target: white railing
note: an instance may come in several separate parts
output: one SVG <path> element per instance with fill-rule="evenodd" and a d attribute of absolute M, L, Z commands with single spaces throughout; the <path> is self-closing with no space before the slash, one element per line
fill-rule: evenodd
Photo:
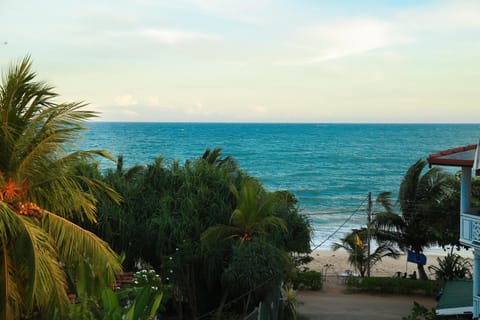
<path fill-rule="evenodd" d="M 462 214 L 460 216 L 460 242 L 465 245 L 480 249 L 480 215 Z"/>
<path fill-rule="evenodd" d="M 480 310 L 480 297 L 478 296 L 474 296 L 473 299 L 473 317 L 478 317 Z"/>

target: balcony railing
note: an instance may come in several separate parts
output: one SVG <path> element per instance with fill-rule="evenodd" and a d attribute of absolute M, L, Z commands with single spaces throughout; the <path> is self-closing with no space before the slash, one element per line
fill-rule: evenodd
<path fill-rule="evenodd" d="M 473 299 L 473 313 L 474 317 L 477 317 L 479 313 L 480 309 L 480 297 L 478 296 L 474 296 Z"/>
<path fill-rule="evenodd" d="M 465 245 L 473 247 L 480 248 L 480 215 L 466 214 L 460 214 L 460 242 Z"/>

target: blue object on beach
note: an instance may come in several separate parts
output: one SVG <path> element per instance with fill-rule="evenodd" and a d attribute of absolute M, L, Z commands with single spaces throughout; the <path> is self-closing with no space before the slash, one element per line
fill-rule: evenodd
<path fill-rule="evenodd" d="M 407 261 L 410 262 L 414 263 L 418 265 L 425 265 L 427 261 L 427 259 L 425 255 L 421 253 L 417 253 L 411 250 L 408 250 L 407 253 Z"/>

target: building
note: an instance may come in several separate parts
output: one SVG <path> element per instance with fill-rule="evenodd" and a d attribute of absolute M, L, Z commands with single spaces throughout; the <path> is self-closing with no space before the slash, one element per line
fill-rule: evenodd
<path fill-rule="evenodd" d="M 471 194 L 472 170 L 476 175 L 480 175 L 480 143 L 475 145 L 470 145 L 442 151 L 429 156 L 428 161 L 430 166 L 435 165 L 461 167 L 460 216 L 460 242 L 464 245 L 472 248 L 474 257 L 473 260 L 473 290 L 472 294 L 473 310 L 473 318 L 479 317 L 480 313 L 480 208 L 475 208 L 471 206 Z"/>

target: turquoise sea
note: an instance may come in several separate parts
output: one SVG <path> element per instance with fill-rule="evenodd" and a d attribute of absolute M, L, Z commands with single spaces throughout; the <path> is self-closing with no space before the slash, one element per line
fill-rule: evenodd
<path fill-rule="evenodd" d="M 117 123 L 95 122 L 89 124 L 89 128 L 80 144 L 83 149 L 106 149 L 115 156 L 124 155 L 126 166 L 147 164 L 160 155 L 170 160 L 177 159 L 182 163 L 186 160 L 201 156 L 206 148 L 222 147 L 224 156 L 231 155 L 237 160 L 241 168 L 261 180 L 269 190 L 289 190 L 297 196 L 301 210 L 311 218 L 315 230 L 314 247 L 329 238 L 322 247 L 328 248 L 330 243 L 352 228 L 366 223 L 366 197 L 370 191 L 375 195 L 383 191 L 396 192 L 403 176 L 409 166 L 419 159 L 437 151 L 459 146 L 477 143 L 480 136 L 480 124 L 251 124 L 197 123 Z M 337 234 L 328 238 L 354 212 L 353 216 Z M 102 162 L 102 168 L 114 167 L 114 163 Z"/>

